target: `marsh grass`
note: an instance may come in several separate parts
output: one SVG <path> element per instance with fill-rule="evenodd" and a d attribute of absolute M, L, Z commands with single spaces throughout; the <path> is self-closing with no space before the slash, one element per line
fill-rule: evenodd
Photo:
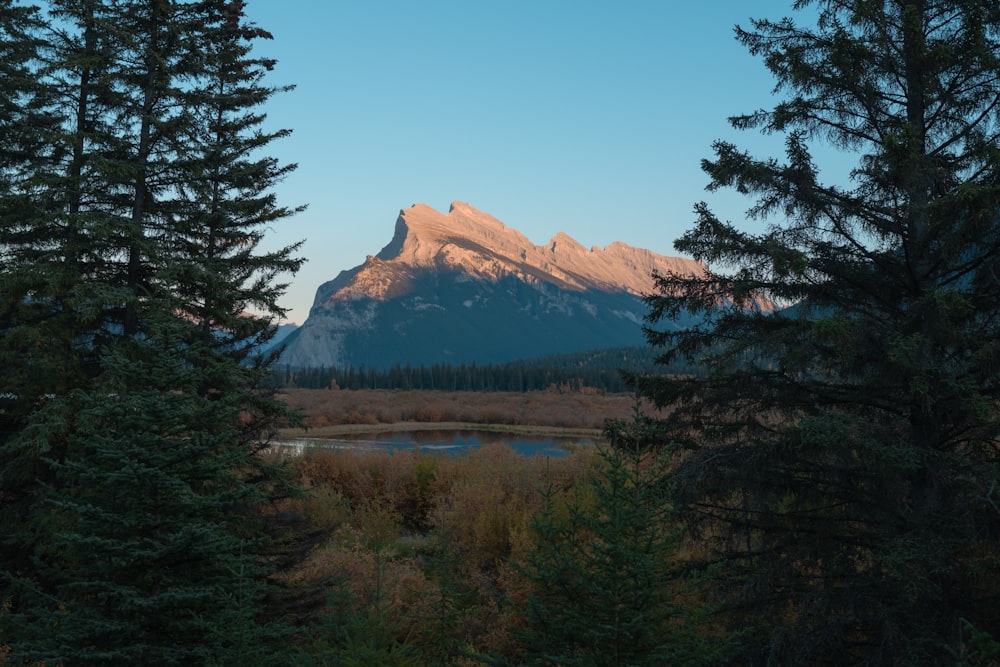
<path fill-rule="evenodd" d="M 541 391 L 520 393 L 508 392 L 468 392 L 373 390 L 284 389 L 279 396 L 288 406 L 302 414 L 310 435 L 329 435 L 370 431 L 373 426 L 412 430 L 421 428 L 456 429 L 489 426 L 491 430 L 524 433 L 592 436 L 603 426 L 606 419 L 627 418 L 633 413 L 636 398 L 628 394 L 606 394 Z M 287 435 L 301 435 L 304 430 L 288 430 Z"/>
<path fill-rule="evenodd" d="M 597 463 L 594 448 L 583 447 L 562 458 L 522 457 L 504 445 L 490 444 L 463 457 L 441 457 L 409 451 L 390 453 L 315 448 L 289 459 L 289 465 L 308 492 L 304 497 L 289 499 L 283 509 L 303 517 L 326 535 L 303 563 L 283 575 L 285 585 L 305 589 L 330 589 L 338 581 L 354 615 L 383 623 L 392 630 L 394 641 L 408 642 L 429 651 L 439 640 L 453 654 L 424 656 L 435 664 L 480 664 L 459 655 L 510 652 L 517 618 L 508 603 L 525 598 L 528 584 L 512 570 L 510 563 L 523 557 L 532 544 L 531 517 L 543 507 L 542 488 L 555 487 L 568 493 Z M 314 626 L 310 649 L 322 652 L 332 639 L 322 622 Z M 345 613 L 344 608 L 324 611 L 319 618 Z"/>

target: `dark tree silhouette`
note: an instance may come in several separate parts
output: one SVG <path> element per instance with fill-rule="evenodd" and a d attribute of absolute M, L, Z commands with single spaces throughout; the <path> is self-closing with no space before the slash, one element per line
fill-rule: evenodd
<path fill-rule="evenodd" d="M 713 267 L 707 277 L 659 276 L 651 305 L 649 337 L 666 361 L 689 358 L 707 366 L 707 379 L 663 378 L 645 383 L 644 393 L 675 409 L 661 425 L 678 455 L 673 499 L 689 526 L 699 534 L 706 562 L 717 563 L 711 595 L 727 602 L 732 627 L 744 627 L 747 663 L 814 664 L 941 664 L 968 650 L 968 629 L 1000 637 L 997 570 L 1000 495 L 997 488 L 1000 308 L 1000 11 L 995 2 L 904 0 L 843 2 L 801 0 L 794 7 L 815 10 L 816 26 L 760 19 L 736 36 L 775 75 L 779 100 L 774 107 L 731 118 L 734 127 L 784 135 L 785 159 L 758 159 L 722 141 L 702 166 L 712 180 L 709 189 L 732 188 L 756 199 L 748 214 L 767 223 L 765 231 L 752 234 L 716 217 L 704 203 L 696 206 L 697 222 L 675 245 Z M 858 157 L 849 183 L 824 184 L 809 146 L 822 142 Z M 686 311 L 704 316 L 702 323 L 677 332 L 656 330 L 656 323 Z"/>
<path fill-rule="evenodd" d="M 270 36 L 247 21 L 242 0 L 51 1 L 47 15 L 5 8 L 3 29 L 32 52 L 17 79 L 24 108 L 48 122 L 47 150 L 17 164 L 4 164 L 0 240 L 0 356 L 6 368 L 0 391 L 10 397 L 0 416 L 1 598 L 0 643 L 10 645 L 9 661 L 56 664 L 262 664 L 280 660 L 267 643 L 276 631 L 259 616 L 267 574 L 263 507 L 285 488 L 285 473 L 259 456 L 286 409 L 259 387 L 271 359 L 257 352 L 273 333 L 283 287 L 276 278 L 299 268 L 294 246 L 263 253 L 259 245 L 266 227 L 295 212 L 277 205 L 271 189 L 289 170 L 263 151 L 285 132 L 265 132 L 261 107 L 277 91 L 262 80 L 274 62 L 252 56 L 251 45 Z M 37 141 L 32 123 L 11 124 L 11 136 L 23 143 Z"/>

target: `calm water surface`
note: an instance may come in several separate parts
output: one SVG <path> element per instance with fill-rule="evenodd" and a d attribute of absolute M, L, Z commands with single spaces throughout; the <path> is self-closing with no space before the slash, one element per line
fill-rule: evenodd
<path fill-rule="evenodd" d="M 485 445 L 495 443 L 508 446 L 522 456 L 537 456 L 560 457 L 570 454 L 566 446 L 580 444 L 594 445 L 598 442 L 594 438 L 538 436 L 513 433 L 473 430 L 448 431 L 405 431 L 341 435 L 336 437 L 306 437 L 284 440 L 280 444 L 297 448 L 317 447 L 371 451 L 385 451 L 418 450 L 422 452 L 461 455 Z"/>

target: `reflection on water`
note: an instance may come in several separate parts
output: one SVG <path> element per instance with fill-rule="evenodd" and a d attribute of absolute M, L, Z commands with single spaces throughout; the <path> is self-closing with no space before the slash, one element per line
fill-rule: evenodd
<path fill-rule="evenodd" d="M 416 450 L 424 452 L 460 455 L 488 444 L 504 444 L 523 456 L 537 456 L 560 457 L 568 455 L 567 446 L 577 444 L 596 444 L 596 440 L 583 437 L 565 437 L 535 436 L 522 434 L 475 430 L 456 431 L 407 431 L 341 435 L 337 437 L 303 437 L 280 441 L 279 445 L 300 449 L 314 447 L 368 451 L 386 451 L 390 453 L 403 450 Z"/>

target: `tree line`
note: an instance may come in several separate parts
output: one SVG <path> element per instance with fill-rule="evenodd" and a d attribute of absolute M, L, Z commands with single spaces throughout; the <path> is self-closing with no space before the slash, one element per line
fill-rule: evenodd
<path fill-rule="evenodd" d="M 523 392 L 553 389 L 563 391 L 593 391 L 617 393 L 633 391 L 635 385 L 628 374 L 648 374 L 656 368 L 654 352 L 649 348 L 630 347 L 560 355 L 551 355 L 535 359 L 501 364 L 436 364 L 415 366 L 398 364 L 386 369 L 351 365 L 297 369 L 287 366 L 276 368 L 271 380 L 279 386 L 315 389 L 374 389 Z M 679 363 L 671 367 L 671 372 L 692 374 L 698 372 L 697 364 Z"/>

